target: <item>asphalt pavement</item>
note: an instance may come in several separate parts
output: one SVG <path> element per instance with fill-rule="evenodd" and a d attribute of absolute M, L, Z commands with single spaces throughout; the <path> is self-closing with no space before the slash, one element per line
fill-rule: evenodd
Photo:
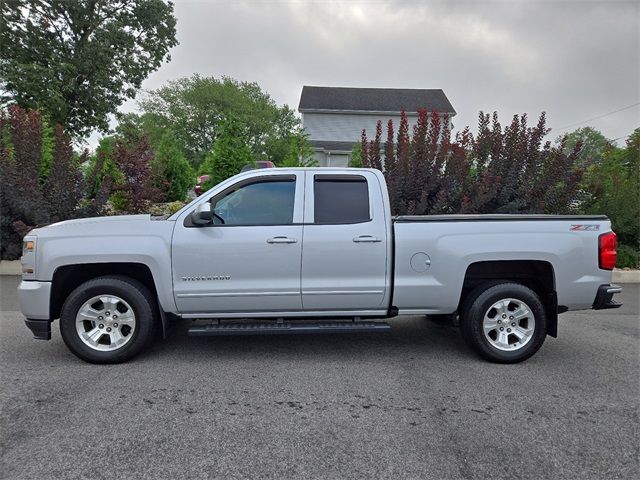
<path fill-rule="evenodd" d="M 65 348 L 55 322 L 52 341 L 35 341 L 25 326 L 14 295 L 18 277 L 1 276 L 0 285 L 0 479 L 95 479 L 268 478 L 279 479 L 396 478 L 473 479 L 519 478 L 636 479 L 640 473 L 639 409 L 640 403 L 639 285 L 627 284 L 620 298 L 626 303 L 620 310 L 573 312 L 561 315 L 558 339 L 549 338 L 535 357 L 515 366 L 484 363 L 467 349 L 453 325 L 437 323 L 423 317 L 397 317 L 390 333 L 334 335 L 204 338 L 187 337 L 188 320 L 178 323 L 168 337 L 128 364 L 109 366 L 90 365 L 79 360 Z"/>

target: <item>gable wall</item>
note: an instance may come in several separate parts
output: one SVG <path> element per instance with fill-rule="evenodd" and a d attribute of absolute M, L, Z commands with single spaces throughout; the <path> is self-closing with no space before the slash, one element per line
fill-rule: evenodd
<path fill-rule="evenodd" d="M 303 125 L 311 140 L 323 140 L 356 142 L 360 140 L 362 131 L 365 128 L 369 139 L 373 138 L 375 134 L 376 124 L 378 120 L 382 120 L 383 124 L 383 132 L 382 141 L 384 142 L 386 138 L 386 129 L 387 121 L 391 118 L 394 124 L 394 130 L 396 133 L 400 123 L 400 115 L 368 114 L 333 113 L 323 113 L 303 112 L 302 117 Z M 417 120 L 417 115 L 408 115 L 410 133 Z"/>

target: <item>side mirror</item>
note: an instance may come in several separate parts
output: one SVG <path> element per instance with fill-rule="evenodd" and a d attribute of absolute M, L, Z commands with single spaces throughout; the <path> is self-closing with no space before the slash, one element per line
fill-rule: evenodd
<path fill-rule="evenodd" d="M 195 225 L 206 225 L 212 223 L 213 219 L 213 216 L 211 203 L 206 202 L 197 206 L 195 210 L 191 213 L 191 217 L 192 221 Z"/>

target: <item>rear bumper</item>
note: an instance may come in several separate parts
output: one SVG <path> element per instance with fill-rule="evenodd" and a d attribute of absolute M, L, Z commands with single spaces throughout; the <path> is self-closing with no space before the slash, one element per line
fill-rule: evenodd
<path fill-rule="evenodd" d="M 622 303 L 617 302 L 613 300 L 613 295 L 617 294 L 622 292 L 622 287 L 616 285 L 610 284 L 612 285 L 601 285 L 598 289 L 598 291 L 592 307 L 592 308 L 597 310 L 604 309 L 610 309 L 622 307 Z"/>

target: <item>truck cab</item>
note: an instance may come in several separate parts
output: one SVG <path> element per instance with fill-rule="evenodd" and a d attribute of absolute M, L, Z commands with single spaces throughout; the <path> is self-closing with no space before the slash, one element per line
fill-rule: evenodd
<path fill-rule="evenodd" d="M 299 171 L 287 173 L 276 169 L 246 176 L 215 192 L 201 205 L 207 207 L 203 220 L 195 219 L 189 208 L 178 214 L 171 245 L 174 293 L 177 310 L 186 318 L 214 318 L 251 314 L 257 316 L 292 316 L 302 312 L 306 314 L 381 315 L 387 313 L 392 240 L 386 195 L 375 172 L 365 171 L 348 174 L 343 171 Z"/>

